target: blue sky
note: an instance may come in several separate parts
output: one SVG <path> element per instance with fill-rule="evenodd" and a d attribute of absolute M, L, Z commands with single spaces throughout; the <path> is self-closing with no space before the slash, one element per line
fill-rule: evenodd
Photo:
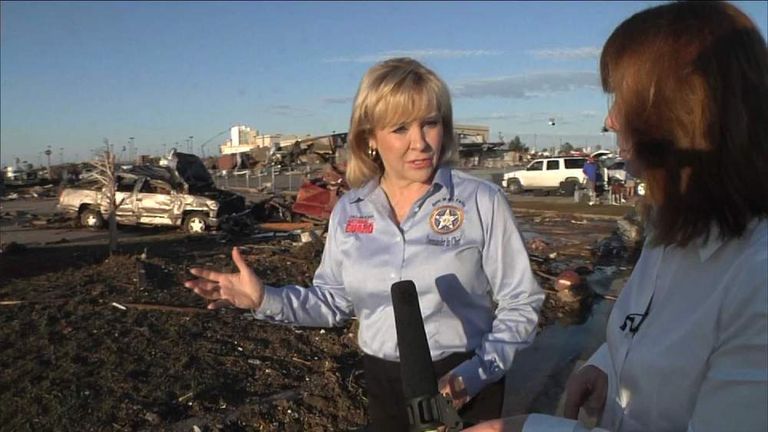
<path fill-rule="evenodd" d="M 402 55 L 416 57 L 435 70 L 452 88 L 455 122 L 489 125 L 494 139 L 519 135 L 528 143 L 541 147 L 569 141 L 577 145 L 612 145 L 612 136 L 599 134 L 608 101 L 598 86 L 597 63 L 601 45 L 622 19 L 657 2 L 263 2 L 26 2 L 4 1 L 0 5 L 0 154 L 3 166 L 18 158 L 37 164 L 48 145 L 53 151 L 52 162 L 87 159 L 106 137 L 120 148 L 132 136 L 140 154 L 155 154 L 193 136 L 197 153 L 204 141 L 209 155 L 227 136 L 216 136 L 235 124 L 245 124 L 265 134 L 321 134 L 347 130 L 353 95 L 364 72 L 379 59 Z M 765 36 L 768 13 L 767 2 L 734 2 L 757 22 Z M 557 126 L 548 126 L 548 118 L 555 117 Z"/>

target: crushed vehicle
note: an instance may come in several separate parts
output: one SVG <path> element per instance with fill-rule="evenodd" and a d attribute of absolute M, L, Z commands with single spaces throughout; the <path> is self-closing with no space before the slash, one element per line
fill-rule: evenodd
<path fill-rule="evenodd" d="M 214 181 L 200 159 L 195 155 L 176 152 L 171 155 L 167 166 L 140 165 L 116 173 L 116 218 L 118 223 L 129 225 L 178 226 L 191 233 L 200 233 L 218 226 L 224 216 L 242 212 L 245 208 L 245 199 L 237 194 L 216 188 Z M 77 215 L 82 226 L 94 229 L 102 227 L 109 211 L 109 196 L 103 189 L 103 183 L 92 181 L 63 189 L 59 197 L 58 207 L 61 211 Z"/>
<path fill-rule="evenodd" d="M 345 180 L 345 174 L 346 168 L 331 163 L 321 176 L 305 182 L 300 188 L 297 195 L 296 200 L 290 209 L 294 214 L 301 215 L 318 220 L 328 220 L 333 208 L 342 194 L 349 190 L 349 187 Z"/>

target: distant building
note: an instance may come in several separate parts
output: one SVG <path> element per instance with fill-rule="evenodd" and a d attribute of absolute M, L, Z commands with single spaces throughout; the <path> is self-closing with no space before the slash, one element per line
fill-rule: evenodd
<path fill-rule="evenodd" d="M 221 155 L 243 153 L 260 148 L 273 148 L 277 146 L 282 147 L 289 145 L 299 139 L 296 135 L 273 134 L 267 135 L 260 135 L 258 130 L 243 125 L 233 126 L 230 130 L 230 138 L 224 142 L 220 147 Z"/>
<path fill-rule="evenodd" d="M 488 143 L 490 136 L 490 129 L 488 126 L 476 125 L 466 125 L 454 124 L 454 134 L 456 138 L 456 142 L 460 144 L 463 143 Z"/>

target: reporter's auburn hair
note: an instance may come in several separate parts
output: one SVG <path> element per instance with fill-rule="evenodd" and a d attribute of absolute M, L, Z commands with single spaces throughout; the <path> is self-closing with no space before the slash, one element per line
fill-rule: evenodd
<path fill-rule="evenodd" d="M 416 120 L 435 113 L 439 114 L 443 129 L 443 137 L 440 164 L 453 160 L 456 145 L 453 135 L 452 105 L 447 85 L 432 71 L 414 59 L 408 58 L 393 58 L 379 63 L 370 68 L 362 79 L 354 101 L 348 136 L 349 159 L 346 174 L 347 182 L 353 187 L 359 187 L 383 173 L 384 168 L 380 158 L 371 158 L 368 153 L 369 140 L 377 130 Z"/>
<path fill-rule="evenodd" d="M 768 216 L 768 50 L 766 42 L 752 21 L 736 7 L 728 3 L 696 1 L 666 4 L 641 11 L 620 24 L 609 37 L 601 53 L 600 67 L 603 90 L 615 96 L 613 114 L 620 126 L 619 139 L 627 140 L 642 170 L 647 187 L 647 204 L 644 213 L 651 225 L 651 243 L 684 246 L 702 236 L 708 240 L 714 226 L 722 239 L 741 237 L 751 220 Z"/>

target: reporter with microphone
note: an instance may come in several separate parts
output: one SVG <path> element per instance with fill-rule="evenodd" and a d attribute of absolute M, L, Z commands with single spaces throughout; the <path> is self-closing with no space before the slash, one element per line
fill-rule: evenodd
<path fill-rule="evenodd" d="M 266 287 L 235 249 L 232 254 L 240 273 L 228 274 L 192 268 L 192 274 L 199 277 L 184 284 L 212 302 L 212 308 L 228 305 L 252 309 L 256 317 L 273 322 L 326 327 L 340 325 L 353 316 L 359 319 L 358 343 L 362 351 L 367 386 L 369 431 L 430 430 L 408 421 L 407 403 L 441 403 L 429 393 L 434 385 L 467 424 L 498 417 L 503 403 L 503 376 L 512 363 L 516 351 L 532 343 L 543 295 L 532 274 L 526 251 L 506 197 L 499 187 L 449 167 L 456 151 L 450 97 L 446 84 L 432 71 L 413 59 L 395 58 L 374 65 L 363 77 L 354 102 L 349 133 L 349 160 L 346 179 L 353 189 L 340 198 L 331 215 L 323 257 L 311 287 Z M 425 374 L 401 376 L 400 359 L 410 356 L 398 345 L 397 318 L 390 287 L 401 281 L 411 281 L 421 324 L 412 324 L 427 339 L 421 350 L 430 366 L 418 366 Z"/>

